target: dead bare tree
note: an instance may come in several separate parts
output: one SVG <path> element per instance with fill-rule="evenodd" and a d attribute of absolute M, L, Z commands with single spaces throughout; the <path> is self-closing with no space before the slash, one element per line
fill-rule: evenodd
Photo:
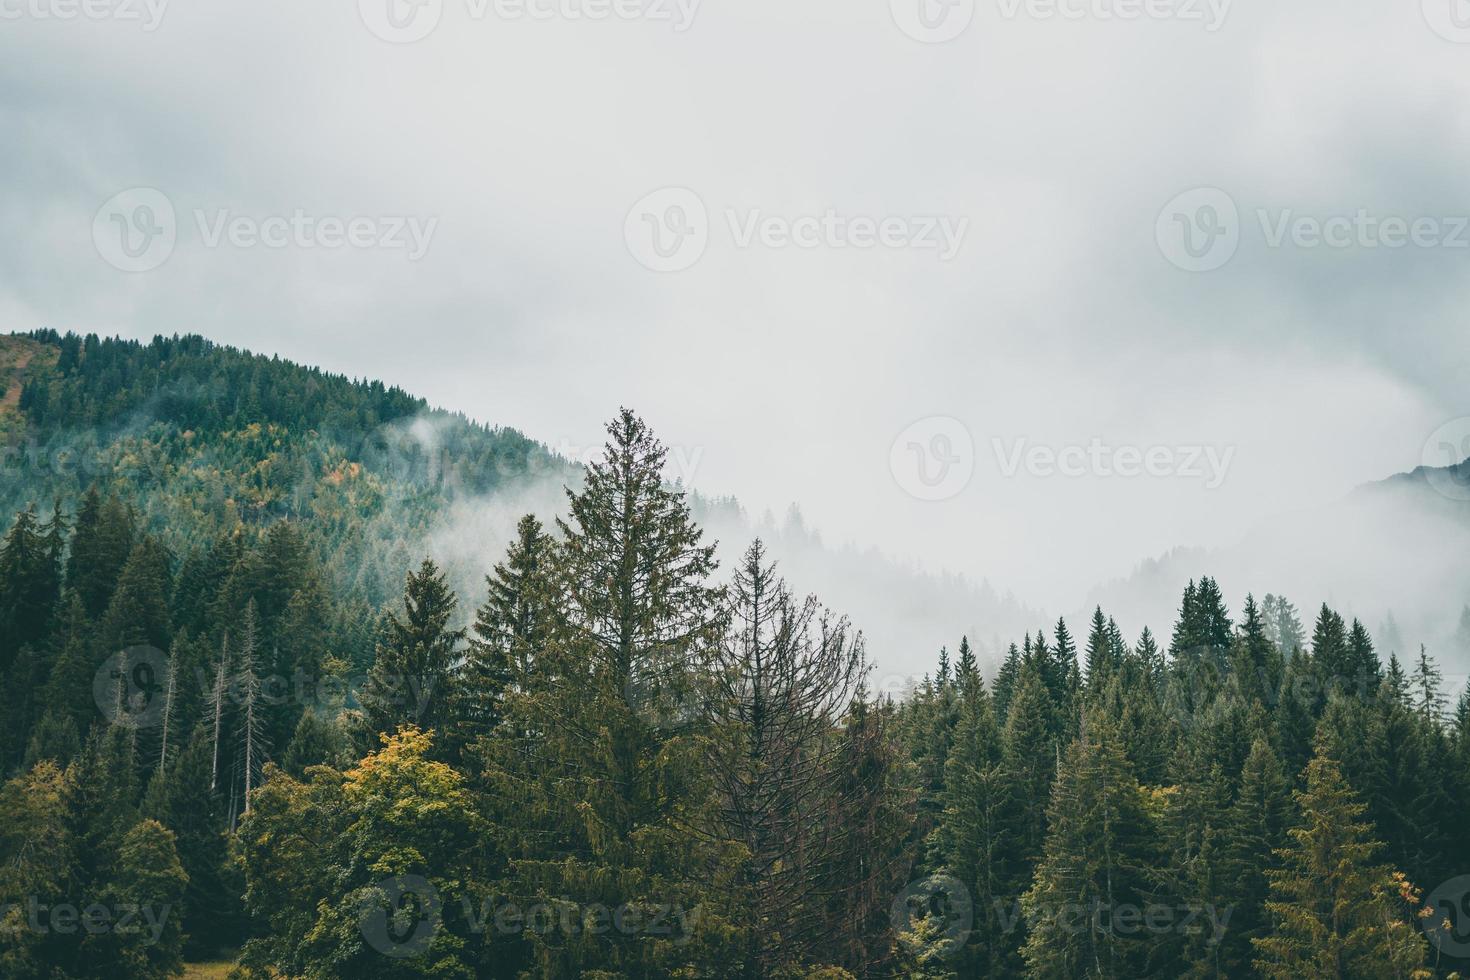
<path fill-rule="evenodd" d="M 841 723 L 868 673 L 860 635 L 854 635 L 847 621 L 824 609 L 815 597 L 794 600 L 758 539 L 744 554 L 728 594 L 728 627 L 713 657 L 704 714 L 709 728 L 708 771 L 716 790 L 715 833 L 745 847 L 744 883 L 754 915 L 748 971 L 754 976 L 770 976 L 783 964 L 813 961 L 824 937 L 825 911 L 843 885 L 831 877 L 840 840 L 831 823 L 835 793 L 845 782 L 836 770 L 842 759 Z"/>

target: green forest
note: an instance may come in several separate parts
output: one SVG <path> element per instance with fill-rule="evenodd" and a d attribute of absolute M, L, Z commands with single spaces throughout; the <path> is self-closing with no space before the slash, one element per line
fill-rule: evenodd
<path fill-rule="evenodd" d="M 1378 650 L 1365 627 L 1310 596 L 1283 598 L 1266 583 L 1217 583 L 1204 568 L 1182 593 L 1175 620 L 1131 636 L 1099 608 L 1087 622 L 1040 624 L 991 665 L 960 635 L 903 698 L 878 694 L 860 621 L 808 594 L 822 582 L 788 582 L 759 539 L 722 566 L 683 489 L 665 482 L 665 447 L 633 410 L 612 414 L 600 458 L 578 468 L 520 433 L 441 412 L 402 391 L 183 336 L 142 343 L 42 332 L 0 338 L 0 505 L 10 517 L 0 552 L 0 978 L 166 978 L 224 961 L 232 978 L 974 978 L 1450 978 L 1470 971 L 1470 695 L 1443 679 L 1433 649 Z M 492 495 L 549 475 L 568 488 L 556 518 L 527 515 L 469 595 L 415 545 L 454 499 Z"/>

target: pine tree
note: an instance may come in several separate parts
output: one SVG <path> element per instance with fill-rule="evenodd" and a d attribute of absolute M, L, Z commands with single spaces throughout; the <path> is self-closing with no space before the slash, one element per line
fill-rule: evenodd
<path fill-rule="evenodd" d="M 1002 758 L 1000 732 L 988 692 L 977 682 L 962 698 L 954 745 L 946 765 L 943 813 L 936 831 L 945 869 L 968 888 L 976 922 L 967 947 L 951 965 L 962 975 L 993 976 L 1014 965 L 1016 937 L 999 915 L 1013 899 L 1018 870 L 1010 858 L 1011 806 L 1010 790 Z"/>
<path fill-rule="evenodd" d="M 1108 623 L 1099 605 L 1094 612 L 1086 648 L 1086 681 L 1089 694 L 1100 693 L 1105 686 L 1114 664 L 1114 643 L 1108 627 Z"/>
<path fill-rule="evenodd" d="M 458 603 L 443 574 L 433 561 L 425 558 L 416 572 L 410 574 L 405 583 L 402 614 L 391 612 L 386 617 L 375 661 L 361 696 L 367 730 L 372 733 L 390 734 L 403 726 L 434 728 L 446 719 L 461 639 L 466 631 L 449 627 Z"/>
<path fill-rule="evenodd" d="M 1370 697 L 1377 691 L 1382 679 L 1382 667 L 1367 629 L 1355 618 L 1350 629 L 1347 642 L 1346 658 L 1352 685 L 1365 697 Z"/>
<path fill-rule="evenodd" d="M 1022 668 L 1011 708 L 1003 730 L 1003 761 L 1015 794 L 1015 806 L 1012 826 L 1017 858 L 1030 866 L 1040 858 L 1045 835 L 1047 807 L 1059 749 L 1053 730 L 1051 704 L 1045 687 L 1033 663 Z"/>
<path fill-rule="evenodd" d="M 1112 733 L 1090 723 L 1067 750 L 1050 800 L 1044 856 L 1023 902 L 1030 930 L 1023 950 L 1028 972 L 1040 976 L 1131 978 L 1144 974 L 1148 957 L 1147 937 L 1123 925 L 1125 909 L 1143 910 L 1149 903 L 1151 873 L 1157 861 L 1153 848 L 1154 831 L 1138 785 Z"/>
<path fill-rule="evenodd" d="M 1276 648 L 1268 639 L 1263 619 L 1252 595 L 1248 594 L 1244 610 L 1244 618 L 1239 632 L 1230 649 L 1230 666 L 1233 683 L 1248 701 L 1272 704 L 1276 702 L 1281 686 L 1284 665 Z"/>
<path fill-rule="evenodd" d="M 1144 679 L 1153 689 L 1156 695 L 1161 694 L 1166 672 L 1166 664 L 1153 633 L 1147 626 L 1143 628 L 1135 652 L 1143 671 Z"/>
<path fill-rule="evenodd" d="M 1277 758 L 1266 739 L 1256 738 L 1240 776 L 1240 789 L 1225 824 L 1228 885 L 1227 893 L 1234 908 L 1222 958 L 1227 975 L 1240 975 L 1248 971 L 1254 952 L 1252 941 L 1267 934 L 1269 923 L 1264 906 L 1270 894 L 1267 872 L 1275 866 L 1273 855 L 1286 844 L 1285 832 L 1290 820 L 1288 785 Z"/>
<path fill-rule="evenodd" d="M 1445 719 L 1446 699 L 1441 689 L 1442 674 L 1432 658 L 1428 657 L 1426 647 L 1421 644 L 1420 656 L 1416 664 L 1411 683 L 1413 695 L 1413 706 L 1426 727 L 1439 730 Z"/>
<path fill-rule="evenodd" d="M 1283 597 L 1267 593 L 1261 605 L 1261 614 L 1267 636 L 1281 654 L 1283 660 L 1290 660 L 1304 647 L 1305 637 L 1296 607 Z"/>
<path fill-rule="evenodd" d="M 701 677 L 723 629 L 721 591 L 708 581 L 715 567 L 713 546 L 704 544 L 682 492 L 663 483 L 665 451 L 641 420 L 625 409 L 609 426 L 604 456 L 589 466 L 581 490 L 568 492 L 571 520 L 559 522 L 562 540 L 555 580 L 565 603 L 527 690 L 508 703 L 512 731 L 531 734 L 494 750 L 486 777 L 517 877 L 512 887 L 607 902 L 690 898 L 707 858 L 675 821 L 705 794 L 699 741 L 689 729 L 697 720 Z M 539 976 L 574 969 L 632 970 L 700 958 L 700 943 L 676 946 L 669 937 L 609 936 L 584 951 L 558 950 L 532 937 Z M 707 904 L 706 924 L 720 918 L 714 905 Z"/>
<path fill-rule="evenodd" d="M 551 543 L 538 519 L 528 514 L 517 524 L 516 537 L 503 560 L 486 579 L 487 595 L 476 616 L 464 664 L 456 681 L 453 712 L 452 754 L 496 731 L 504 720 L 506 692 L 526 689 L 529 677 L 546 644 L 555 607 L 550 579 Z"/>
<path fill-rule="evenodd" d="M 851 878 L 828 880 L 822 876 L 841 865 L 832 849 L 839 839 L 818 832 L 839 801 L 833 796 L 843 774 L 837 771 L 841 742 L 833 737 L 867 673 L 862 646 L 844 621 L 831 617 L 814 598 L 794 601 L 758 538 L 743 555 L 730 589 L 727 633 L 715 652 L 711 690 L 704 709 L 710 734 L 704 756 L 717 793 L 710 831 L 718 839 L 740 842 L 744 855 L 737 876 L 748 910 L 750 953 L 743 972 L 752 977 L 768 977 L 791 965 L 818 961 L 826 940 L 824 907 L 814 896 L 837 899 L 839 887 L 857 887 Z M 724 969 L 731 977 L 741 972 L 733 962 Z"/>
<path fill-rule="evenodd" d="M 967 636 L 962 636 L 959 647 L 959 654 L 956 664 L 956 676 L 962 691 L 980 681 L 980 674 L 976 658 Z"/>
<path fill-rule="evenodd" d="M 178 913 L 184 927 L 186 950 L 192 959 L 215 955 L 218 949 L 239 945 L 241 928 L 240 883 L 233 878 L 237 870 L 228 865 L 227 834 L 228 816 L 219 795 L 209 788 L 214 745 L 208 725 L 201 721 L 171 761 L 165 774 L 151 782 L 141 814 L 166 826 L 176 835 L 177 854 L 189 881 Z"/>
<path fill-rule="evenodd" d="M 1007 653 L 997 673 L 993 691 L 995 711 L 998 720 L 1002 725 L 1008 716 L 1011 702 L 1020 675 L 1022 659 L 1021 652 L 1013 642 L 1008 647 Z"/>
<path fill-rule="evenodd" d="M 78 594 L 88 615 L 99 620 L 106 610 L 126 564 L 133 550 L 136 519 L 131 510 L 115 497 L 102 498 L 94 486 L 86 493 L 78 513 L 71 541 L 66 571 L 66 585 Z"/>
<path fill-rule="evenodd" d="M 59 651 L 42 694 L 43 702 L 59 713 L 66 715 L 79 733 L 86 733 L 98 710 L 93 698 L 92 680 L 100 661 L 94 654 L 95 632 L 77 595 L 68 590 L 61 604 L 55 641 Z"/>
<path fill-rule="evenodd" d="M 60 595 L 56 558 L 32 508 L 20 513 L 0 548 L 0 670 L 8 669 L 23 646 L 37 646 L 49 631 Z"/>
<path fill-rule="evenodd" d="M 1287 831 L 1291 842 L 1277 853 L 1285 866 L 1267 871 L 1271 896 L 1266 907 L 1275 924 L 1270 936 L 1252 940 L 1258 955 L 1254 965 L 1264 976 L 1293 980 L 1302 977 L 1342 978 L 1407 976 L 1424 962 L 1425 944 L 1417 927 L 1406 916 L 1400 882 L 1388 867 L 1370 863 L 1383 845 L 1372 839 L 1372 828 L 1360 820 L 1366 808 L 1346 782 L 1336 761 L 1319 749 L 1307 768 L 1306 789 L 1293 793 L 1301 823 Z"/>
<path fill-rule="evenodd" d="M 144 535 L 132 549 L 99 626 L 104 644 L 113 651 L 135 646 L 148 646 L 162 650 L 169 646 L 172 630 L 167 601 L 171 593 L 168 555 L 157 540 Z"/>
<path fill-rule="evenodd" d="M 1356 691 L 1352 681 L 1354 666 L 1350 661 L 1347 646 L 1347 629 L 1342 617 L 1325 605 L 1321 607 L 1314 629 L 1312 639 L 1312 657 L 1320 690 L 1326 693 L 1336 690 Z"/>

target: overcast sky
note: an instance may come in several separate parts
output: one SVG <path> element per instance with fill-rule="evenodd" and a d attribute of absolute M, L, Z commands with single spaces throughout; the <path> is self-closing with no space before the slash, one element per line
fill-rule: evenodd
<path fill-rule="evenodd" d="M 183 331 L 398 385 L 481 420 L 512 426 L 567 452 L 600 442 L 600 423 L 626 403 L 651 420 L 699 490 L 736 495 L 756 513 L 796 502 L 823 535 L 981 576 L 1037 604 L 1070 610 L 1090 586 L 1174 545 L 1225 545 L 1267 517 L 1315 508 L 1359 483 L 1418 465 L 1437 426 L 1470 413 L 1465 390 L 1470 258 L 1470 13 L 1449 0 L 1378 3 L 1168 0 L 880 0 L 385 0 L 162 5 L 151 0 L 0 0 L 0 330 L 51 328 L 141 337 Z"/>

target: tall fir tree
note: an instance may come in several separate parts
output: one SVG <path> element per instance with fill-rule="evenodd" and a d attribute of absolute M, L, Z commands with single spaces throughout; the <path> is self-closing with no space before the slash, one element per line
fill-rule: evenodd
<path fill-rule="evenodd" d="M 1405 884 L 1386 866 L 1372 863 L 1382 845 L 1373 839 L 1373 828 L 1360 820 L 1366 808 L 1344 779 L 1337 762 L 1320 749 L 1307 767 L 1305 789 L 1293 793 L 1299 814 L 1297 825 L 1288 830 L 1289 844 L 1278 852 L 1283 867 L 1267 870 L 1271 897 L 1265 906 L 1274 924 L 1270 935 L 1254 939 L 1256 968 L 1264 977 L 1291 980 L 1305 976 L 1346 980 L 1350 978 L 1411 976 L 1425 959 L 1425 941 L 1411 915 L 1411 903 L 1405 901 Z"/>
<path fill-rule="evenodd" d="M 458 601 L 440 568 L 430 559 L 424 559 L 417 570 L 406 578 L 402 601 L 402 612 L 390 612 L 385 618 L 376 658 L 360 697 L 368 734 L 389 735 L 403 727 L 433 728 L 447 720 L 460 647 L 466 631 L 451 627 Z"/>

